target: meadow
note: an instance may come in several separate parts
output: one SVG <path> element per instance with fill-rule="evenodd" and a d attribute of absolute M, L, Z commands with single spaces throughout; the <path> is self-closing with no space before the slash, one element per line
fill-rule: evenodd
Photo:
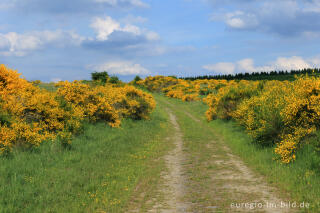
<path fill-rule="evenodd" d="M 1 65 L 0 70 L 0 198 L 0 212 L 125 212 L 136 209 L 141 212 L 145 212 L 152 208 L 163 182 L 163 173 L 169 170 L 166 160 L 175 146 L 170 138 L 174 133 L 174 125 L 178 125 L 181 130 L 182 145 L 181 158 L 181 167 L 186 174 L 185 193 L 184 199 L 194 204 L 189 208 L 195 211 L 201 211 L 204 206 L 213 206 L 222 211 L 228 210 L 231 199 L 229 192 L 216 189 L 213 175 L 227 169 L 213 163 L 213 157 L 224 151 L 226 156 L 239 156 L 244 163 L 257 174 L 262 175 L 267 183 L 276 189 L 278 195 L 289 200 L 311 203 L 311 208 L 306 211 L 317 212 L 320 208 L 319 192 L 320 134 L 320 79 L 315 75 L 305 75 L 295 76 L 294 80 L 257 80 L 196 79 L 190 80 L 161 76 L 148 77 L 144 79 L 137 77 L 131 83 L 123 83 L 116 77 L 111 77 L 106 73 L 92 73 L 92 80 L 68 82 L 48 83 L 37 81 L 28 82 L 13 70 Z M 221 179 L 221 184 L 230 184 L 230 180 Z M 255 193 L 248 193 L 246 197 L 254 199 Z M 172 116 L 176 116 L 177 124 L 172 124 Z M 226 157 L 221 155 L 219 161 L 227 161 Z M 220 196 L 218 201 L 215 195 Z"/>
<path fill-rule="evenodd" d="M 0 212 L 123 212 L 128 206 L 133 195 L 139 192 L 138 184 L 144 183 L 143 187 L 152 188 L 157 182 L 160 171 L 164 169 L 163 162 L 154 160 L 160 157 L 170 147 L 161 140 L 169 133 L 167 125 L 167 116 L 164 111 L 158 108 L 154 110 L 154 103 L 151 95 L 127 85 L 108 85 L 101 86 L 101 81 L 92 86 L 78 82 L 63 82 L 59 84 L 35 82 L 30 83 L 23 79 L 14 71 L 1 66 L 1 73 L 1 135 L 0 196 Z M 118 98 L 125 98 L 115 103 L 112 91 L 116 90 Z M 19 124 L 26 126 L 23 131 L 14 127 Z M 146 103 L 144 98 L 149 98 L 153 108 Z M 67 122 L 75 122 L 70 126 L 78 128 L 70 128 Z M 61 128 L 49 128 L 55 124 Z M 21 109 L 17 110 L 17 104 L 21 104 Z M 12 131 L 13 137 L 7 136 Z M 77 107 L 81 111 L 76 114 Z M 102 91 L 109 96 L 103 96 Z M 61 96 L 65 98 L 62 102 Z"/>

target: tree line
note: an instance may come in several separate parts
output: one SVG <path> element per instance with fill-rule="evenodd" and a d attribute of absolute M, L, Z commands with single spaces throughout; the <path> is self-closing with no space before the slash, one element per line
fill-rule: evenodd
<path fill-rule="evenodd" d="M 317 75 L 317 77 L 320 73 L 320 69 L 318 68 L 310 69 L 312 68 L 308 68 L 304 69 L 287 71 L 279 71 L 263 72 L 243 73 L 232 74 L 224 75 L 208 75 L 189 77 L 182 77 L 179 79 L 189 80 L 210 79 L 223 80 L 221 79 L 230 80 L 293 80 L 295 79 L 295 75 L 306 75 L 304 74 L 313 75 Z"/>

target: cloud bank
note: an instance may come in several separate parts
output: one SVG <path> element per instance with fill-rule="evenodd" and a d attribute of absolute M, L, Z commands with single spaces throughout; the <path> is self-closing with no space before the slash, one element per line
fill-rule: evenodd
<path fill-rule="evenodd" d="M 146 40 L 152 41 L 157 40 L 160 38 L 158 34 L 154 32 L 146 30 L 147 29 L 141 29 L 137 26 L 130 24 L 126 24 L 123 26 L 117 21 L 113 19 L 109 16 L 107 16 L 103 18 L 99 17 L 94 18 L 90 26 L 95 32 L 97 35 L 96 37 L 97 41 L 104 41 L 108 40 L 109 36 L 113 34 L 114 33 L 121 32 L 125 34 L 129 34 L 133 36 L 142 36 L 146 38 Z"/>
<path fill-rule="evenodd" d="M 214 64 L 204 65 L 202 68 L 215 74 L 232 74 L 241 73 L 248 72 L 246 73 L 259 72 L 268 72 L 278 70 L 297 70 L 306 68 L 319 67 L 320 63 L 320 57 L 316 57 L 312 58 L 304 59 L 298 56 L 294 56 L 290 57 L 279 57 L 274 61 L 271 62 L 266 65 L 262 66 L 254 66 L 254 60 L 250 58 L 243 59 L 236 62 L 221 62 Z"/>
<path fill-rule="evenodd" d="M 5 34 L 0 33 L 0 55 L 7 56 L 24 56 L 30 52 L 42 49 L 49 45 L 53 45 L 57 47 L 64 47 L 72 45 L 73 46 L 79 46 L 86 39 L 72 31 L 66 31 L 58 30 L 56 31 L 34 31 L 22 34 L 14 32 L 5 33 Z"/>

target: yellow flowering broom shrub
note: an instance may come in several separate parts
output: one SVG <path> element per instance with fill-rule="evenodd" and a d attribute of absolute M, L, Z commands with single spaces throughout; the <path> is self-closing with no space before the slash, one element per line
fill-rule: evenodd
<path fill-rule="evenodd" d="M 184 101 L 188 102 L 200 100 L 200 97 L 199 99 L 198 94 L 187 94 L 182 96 L 182 101 Z"/>
<path fill-rule="evenodd" d="M 184 101 L 192 101 L 199 100 L 198 95 L 199 92 L 198 91 L 193 83 L 194 82 L 191 82 L 179 79 L 177 84 L 164 88 L 162 90 L 165 94 L 165 95 L 169 97 L 176 98 L 180 99 Z"/>
<path fill-rule="evenodd" d="M 241 124 L 246 127 L 248 133 L 258 142 L 264 144 L 268 143 L 277 144 L 275 151 L 280 157 L 282 162 L 287 163 L 292 162 L 296 157 L 296 152 L 303 144 L 304 139 L 308 136 L 312 135 L 320 126 L 320 80 L 313 77 L 304 77 L 292 82 L 288 82 L 270 81 L 264 84 L 264 88 L 258 96 L 254 96 L 242 102 L 234 114 L 234 118 Z"/>
<path fill-rule="evenodd" d="M 115 106 L 117 106 L 116 108 L 120 111 L 122 116 L 130 118 L 137 120 L 144 119 L 148 119 L 150 114 L 154 109 L 156 105 L 155 101 L 152 95 L 149 94 L 140 90 L 139 90 L 132 86 L 127 86 L 120 88 L 120 90 L 121 95 L 119 101 L 115 102 Z"/>
<path fill-rule="evenodd" d="M 103 86 L 98 86 L 93 89 L 104 97 L 106 102 L 107 102 L 113 107 L 114 113 L 118 114 L 118 119 L 125 118 L 129 118 L 138 120 L 141 119 L 148 119 L 150 114 L 154 109 L 156 105 L 155 101 L 152 95 L 149 94 L 138 89 L 133 86 L 126 85 L 122 86 L 110 84 Z"/>
<path fill-rule="evenodd" d="M 66 81 L 57 84 L 58 89 L 55 93 L 39 88 L 37 84 L 31 83 L 20 77 L 20 74 L 13 70 L 7 69 L 4 65 L 0 65 L 0 153 L 9 152 L 13 146 L 18 146 L 31 147 L 38 146 L 44 141 L 58 138 L 63 145 L 70 145 L 72 135 L 79 133 L 82 129 L 82 125 L 85 120 L 92 122 L 103 121 L 107 123 L 112 127 L 119 127 L 122 117 L 126 117 L 136 119 L 146 119 L 155 107 L 155 102 L 152 96 L 131 86 L 124 86 L 124 84 L 89 85 L 76 81 L 71 83 Z"/>
<path fill-rule="evenodd" d="M 104 91 L 100 89 L 100 86 L 95 87 L 91 87 L 87 84 L 82 83 L 77 81 L 71 83 L 66 81 L 65 82 L 61 82 L 57 85 L 59 88 L 57 91 L 57 95 L 61 97 L 66 103 L 70 105 L 72 109 L 76 109 L 79 113 L 80 117 L 83 117 L 89 120 L 90 122 L 103 121 L 107 122 L 110 126 L 115 127 L 120 126 L 120 121 L 119 116 L 111 104 L 105 96 Z"/>
<path fill-rule="evenodd" d="M 11 118 L 4 123 L 1 123 L 1 129 L 11 129 L 7 131 L 10 136 L 6 135 L 6 131 L 1 131 L 0 146 L 1 151 L 8 151 L 14 144 L 17 145 L 37 146 L 44 140 L 54 138 L 54 134 L 58 131 L 64 129 L 64 125 L 63 121 L 64 117 L 64 111 L 59 108 L 59 104 L 50 93 L 39 89 L 32 84 L 21 78 L 17 72 L 6 68 L 4 65 L 0 65 L 0 105 L 2 114 L 10 115 Z M 13 138 L 13 132 L 15 133 Z"/>
<path fill-rule="evenodd" d="M 269 81 L 264 84 L 264 88 L 259 94 L 248 99 L 243 100 L 238 106 L 236 110 L 233 115 L 233 118 L 246 128 L 247 132 L 255 139 L 255 141 L 264 145 L 272 145 L 279 140 L 284 123 L 282 118 L 280 114 L 286 103 L 284 97 L 289 92 L 288 87 L 289 82 Z"/>
<path fill-rule="evenodd" d="M 224 87 L 233 82 L 234 81 L 221 80 L 210 79 L 212 80 L 203 79 L 205 80 L 196 80 L 192 82 L 194 85 L 198 94 L 201 95 L 206 95 L 213 94 L 217 93 L 220 88 Z"/>
<path fill-rule="evenodd" d="M 307 77 L 303 78 L 300 78 L 293 82 L 291 88 L 291 92 L 285 96 L 285 100 L 286 104 L 284 108 L 281 112 L 281 116 L 283 119 L 285 126 L 284 135 L 283 133 L 282 139 L 278 146 L 274 151 L 281 156 L 282 161 L 287 163 L 295 159 L 296 155 L 295 154 L 296 150 L 301 147 L 301 144 L 306 136 L 308 136 L 316 132 L 316 130 L 319 130 L 320 124 L 320 79 L 313 77 Z"/>
<path fill-rule="evenodd" d="M 204 95 L 212 94 L 213 93 L 217 93 L 217 90 L 229 84 L 229 82 L 225 80 L 205 80 L 207 79 L 201 80 L 196 80 L 194 81 L 178 79 L 172 77 L 158 76 L 153 77 L 148 77 L 143 80 L 136 81 L 135 84 L 142 86 L 152 92 L 162 92 L 168 97 L 180 99 L 184 101 L 196 101 L 201 100 L 199 96 Z"/>
<path fill-rule="evenodd" d="M 153 76 L 155 77 L 150 76 L 143 80 L 141 80 L 136 82 L 136 84 L 143 86 L 150 91 L 155 92 L 161 92 L 162 89 L 178 83 L 178 79 L 172 77 L 160 76 Z"/>
<path fill-rule="evenodd" d="M 251 97 L 258 94 L 258 93 L 263 87 L 263 82 L 252 82 L 243 80 L 238 83 L 232 81 L 226 86 L 220 88 L 216 94 L 210 94 L 204 101 L 210 106 L 206 113 L 207 120 L 212 120 L 217 118 L 222 119 L 229 119 L 233 117 L 233 113 L 236 111 L 237 107 L 242 101 Z"/>

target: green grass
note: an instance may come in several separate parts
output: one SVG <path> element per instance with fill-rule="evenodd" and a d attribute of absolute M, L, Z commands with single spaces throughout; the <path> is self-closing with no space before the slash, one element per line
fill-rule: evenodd
<path fill-rule="evenodd" d="M 245 132 L 243 128 L 238 125 L 233 121 L 228 121 L 216 120 L 208 123 L 205 119 L 204 113 L 207 109 L 206 105 L 200 102 L 185 103 L 179 100 L 166 98 L 174 107 L 180 121 L 181 126 L 184 131 L 187 148 L 193 153 L 200 152 L 203 158 L 207 156 L 206 150 L 200 148 L 201 142 L 212 138 L 212 135 L 223 140 L 231 149 L 233 153 L 241 157 L 248 166 L 264 176 L 267 182 L 281 190 L 283 196 L 297 202 L 308 202 L 312 207 L 309 211 L 316 212 L 320 212 L 320 179 L 319 177 L 320 171 L 319 167 L 320 157 L 315 151 L 312 145 L 307 145 L 297 153 L 297 159 L 294 163 L 287 165 L 282 164 L 274 160 L 275 156 L 272 148 L 260 148 L 253 144 L 251 139 Z M 189 113 L 193 116 L 201 120 L 201 124 L 197 125 L 184 115 L 185 111 Z M 208 132 L 205 126 L 209 126 L 211 130 Z M 159 98 L 164 100 L 165 98 Z"/>
<path fill-rule="evenodd" d="M 149 120 L 141 121 L 124 120 L 121 128 L 110 128 L 101 123 L 94 125 L 86 125 L 84 133 L 73 140 L 71 149 L 64 149 L 58 142 L 42 144 L 38 149 L 32 151 L 15 150 L 10 157 L 0 157 L 0 212 L 77 212 L 125 212 L 130 205 L 137 205 L 131 201 L 135 195 L 145 188 L 152 189 L 156 184 L 164 165 L 162 161 L 158 160 L 167 150 L 169 146 L 163 139 L 169 133 L 167 114 L 158 107 Z"/>
<path fill-rule="evenodd" d="M 312 206 L 311 212 L 320 212 L 320 199 L 319 158 L 312 145 L 305 146 L 298 154 L 298 158 L 295 163 L 288 165 L 283 165 L 273 160 L 275 156 L 271 147 L 262 149 L 254 145 L 244 130 L 235 123 L 218 120 L 208 123 L 204 116 L 207 106 L 200 102 L 185 103 L 179 100 L 166 98 L 158 94 L 154 94 L 159 105 L 148 121 L 140 121 L 124 120 L 121 128 L 110 128 L 101 123 L 95 125 L 87 124 L 84 133 L 73 140 L 71 149 L 65 149 L 58 142 L 52 143 L 45 143 L 35 150 L 15 150 L 9 157 L 0 157 L 0 212 L 125 212 L 129 209 L 138 209 L 142 212 L 148 208 L 147 202 L 154 196 L 159 180 L 160 173 L 166 168 L 162 157 L 173 145 L 164 139 L 173 132 L 164 107 L 170 107 L 176 115 L 183 134 L 185 151 L 187 158 L 186 164 L 188 177 L 190 177 L 186 199 L 198 204 L 194 206 L 194 211 L 201 211 L 203 206 L 218 206 L 222 209 L 226 208 L 230 203 L 228 196 L 215 191 L 212 197 L 215 184 L 211 184 L 209 173 L 220 169 L 209 161 L 213 154 L 218 154 L 222 152 L 221 147 L 207 148 L 208 141 L 213 141 L 219 138 L 231 148 L 233 153 L 241 157 L 251 168 L 265 176 L 266 181 L 280 189 L 284 197 L 289 197 L 292 201 L 303 202 L 309 202 Z M 201 121 L 195 123 L 186 112 Z M 216 197 L 222 198 L 218 204 Z"/>

